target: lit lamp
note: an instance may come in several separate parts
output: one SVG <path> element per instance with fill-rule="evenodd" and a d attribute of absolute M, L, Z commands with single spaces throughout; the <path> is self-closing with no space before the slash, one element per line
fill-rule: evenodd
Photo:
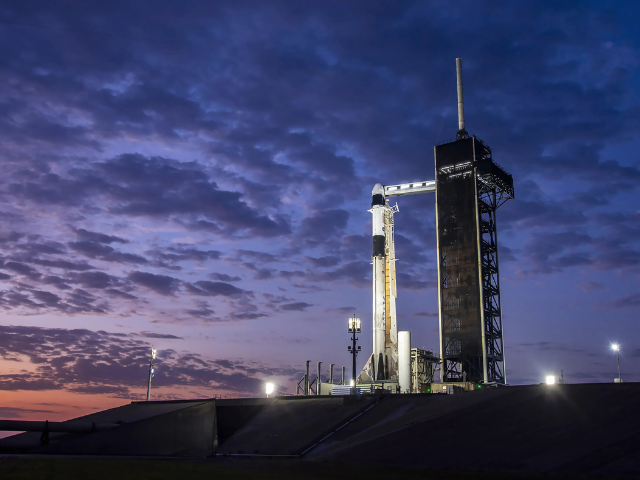
<path fill-rule="evenodd" d="M 154 361 L 156 357 L 156 353 L 157 353 L 156 349 L 152 346 L 152 350 L 151 355 L 149 369 L 148 382 L 147 395 L 146 400 L 150 402 L 150 393 L 152 377 L 154 376 Z"/>
<path fill-rule="evenodd" d="M 620 361 L 619 354 L 620 348 L 618 344 L 612 344 L 611 346 L 613 350 L 617 353 L 618 375 L 618 378 L 614 379 L 614 383 L 622 383 L 620 367 Z"/>
<path fill-rule="evenodd" d="M 361 333 L 361 319 L 355 317 L 349 318 L 348 323 L 348 332 L 351 333 Z"/>
<path fill-rule="evenodd" d="M 267 399 L 272 392 L 273 394 L 274 388 L 274 384 L 270 382 L 268 383 L 266 383 L 265 388 Z"/>
<path fill-rule="evenodd" d="M 354 316 L 348 319 L 348 332 L 352 334 L 351 338 L 352 342 L 352 346 L 348 346 L 348 350 L 352 355 L 352 379 L 351 383 L 352 389 L 352 393 L 355 394 L 357 390 L 355 385 L 356 383 L 356 359 L 357 353 L 362 349 L 359 345 L 356 349 L 356 343 L 358 339 L 356 334 L 361 332 L 361 320 Z"/>
<path fill-rule="evenodd" d="M 556 383 L 556 381 L 555 376 L 549 375 L 550 376 L 546 376 L 546 384 L 548 385 L 552 385 Z"/>

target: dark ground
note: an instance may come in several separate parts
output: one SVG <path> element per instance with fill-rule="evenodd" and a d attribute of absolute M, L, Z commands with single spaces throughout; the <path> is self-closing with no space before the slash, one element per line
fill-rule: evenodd
<path fill-rule="evenodd" d="M 453 479 L 472 480 L 498 480 L 515 479 L 519 480 L 556 479 L 576 480 L 581 479 L 626 478 L 625 477 L 577 476 L 478 471 L 442 470 L 371 466 L 357 466 L 332 463 L 315 463 L 295 460 L 282 462 L 272 460 L 232 462 L 224 460 L 126 459 L 118 458 L 80 458 L 0 457 L 0 479 L 5 480 L 72 480 L 77 479 L 106 480 L 186 479 L 190 480 L 209 479 L 221 480 L 258 479 L 270 480 L 317 479 L 345 480 L 360 479 L 375 480 L 379 479 L 392 480 L 401 478 L 405 480 L 449 480 Z"/>

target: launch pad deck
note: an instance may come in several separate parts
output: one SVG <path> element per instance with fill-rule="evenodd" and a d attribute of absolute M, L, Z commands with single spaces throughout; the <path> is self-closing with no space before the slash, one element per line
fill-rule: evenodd
<path fill-rule="evenodd" d="M 606 384 L 542 385 L 489 388 L 451 395 L 424 394 L 299 397 L 278 397 L 274 399 L 257 399 L 138 402 L 72 420 L 68 422 L 113 422 L 122 425 L 113 429 L 88 433 L 52 434 L 48 444 L 42 444 L 40 432 L 28 432 L 0 440 L 0 453 L 80 455 L 117 455 L 232 458 L 271 458 L 364 465 L 383 465 L 441 469 L 445 468 L 617 475 L 637 475 L 640 471 L 640 415 L 636 407 L 640 392 L 640 383 Z"/>

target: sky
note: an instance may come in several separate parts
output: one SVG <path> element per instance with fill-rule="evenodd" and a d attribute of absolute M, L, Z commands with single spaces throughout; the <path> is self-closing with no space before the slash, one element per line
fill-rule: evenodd
<path fill-rule="evenodd" d="M 466 128 L 492 147 L 494 160 L 514 176 L 515 194 L 497 213 L 507 383 L 538 384 L 550 373 L 573 383 L 613 381 L 618 369 L 610 343 L 619 342 L 623 380 L 640 382 L 640 193 L 639 4 L 635 2 L 371 1 L 61 1 L 8 0 L 0 9 L 0 418 L 60 420 L 144 398 L 151 345 L 158 349 L 152 395 L 155 399 L 263 395 L 265 381 L 275 382 L 278 392 L 293 394 L 306 360 L 349 369 L 347 318 L 355 314 L 363 320 L 361 366 L 371 346 L 371 189 L 375 183 L 391 184 L 434 179 L 433 146 L 456 138 L 457 122 L 455 57 L 463 58 Z M 413 346 L 438 351 L 434 196 L 416 195 L 397 199 L 396 232 L 398 329 L 412 331 Z"/>

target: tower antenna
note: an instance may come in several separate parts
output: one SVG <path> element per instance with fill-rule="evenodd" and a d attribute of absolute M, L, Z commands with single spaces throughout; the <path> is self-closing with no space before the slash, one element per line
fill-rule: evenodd
<path fill-rule="evenodd" d="M 465 129 L 464 107 L 463 96 L 462 68 L 461 62 L 461 58 L 457 56 L 456 61 L 457 85 L 458 115 L 458 120 L 459 128 L 456 135 L 457 139 L 467 138 L 467 133 Z"/>

